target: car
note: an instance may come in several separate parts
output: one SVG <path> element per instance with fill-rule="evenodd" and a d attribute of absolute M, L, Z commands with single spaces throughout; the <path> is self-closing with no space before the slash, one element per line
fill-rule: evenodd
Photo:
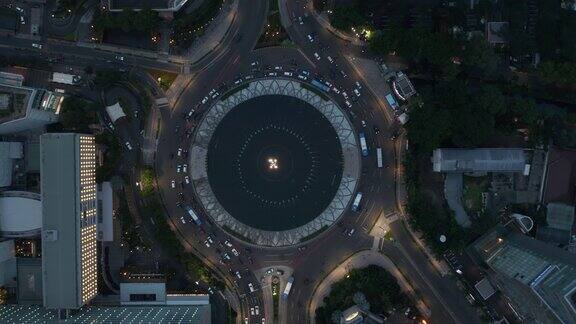
<path fill-rule="evenodd" d="M 314 57 L 318 60 L 322 59 L 321 58 L 317 52 L 315 52 L 314 55 Z"/>
<path fill-rule="evenodd" d="M 298 251 L 305 251 L 307 248 L 307 246 L 305 245 L 298 247 Z"/>
<path fill-rule="evenodd" d="M 347 74 L 342 70 L 340 70 L 340 75 L 341 73 L 342 77 L 346 78 L 347 76 Z"/>
<path fill-rule="evenodd" d="M 41 44 L 33 43 L 32 42 L 32 47 L 39 49 L 42 49 L 42 45 Z"/>
<path fill-rule="evenodd" d="M 242 277 L 240 273 L 241 272 L 237 270 L 235 273 L 236 276 L 240 279 L 242 279 Z"/>
<path fill-rule="evenodd" d="M 340 94 L 340 90 L 334 86 L 333 88 L 332 86 L 332 91 L 336 93 L 336 94 Z"/>
<path fill-rule="evenodd" d="M 303 75 L 299 74 L 301 75 L 298 75 L 298 79 L 300 79 L 304 81 L 308 80 L 307 79 L 307 77 Z"/>
<path fill-rule="evenodd" d="M 175 189 L 176 186 L 175 181 L 176 180 L 172 180 L 171 183 L 171 188 L 174 189 Z"/>
<path fill-rule="evenodd" d="M 208 99 L 209 100 L 208 96 L 207 96 L 203 98 L 201 102 L 203 104 L 207 103 Z"/>
<path fill-rule="evenodd" d="M 211 96 L 216 93 L 216 89 L 212 89 L 209 93 L 210 97 Z"/>
<path fill-rule="evenodd" d="M 291 72 L 284 72 L 284 76 L 292 77 L 293 75 L 293 73 Z"/>
<path fill-rule="evenodd" d="M 241 77 L 240 79 L 238 79 L 234 81 L 234 85 L 236 85 L 240 84 L 243 80 Z"/>
<path fill-rule="evenodd" d="M 244 80 L 248 80 L 253 79 L 253 75 L 246 75 L 244 78 Z"/>
<path fill-rule="evenodd" d="M 131 146 L 130 142 L 127 141 L 125 144 L 125 146 L 129 149 L 127 150 L 132 150 L 132 146 Z"/>
<path fill-rule="evenodd" d="M 231 249 L 231 250 L 234 255 L 238 257 L 239 256 L 239 252 L 234 248 Z"/>
<path fill-rule="evenodd" d="M 270 274 L 274 273 L 274 268 L 270 268 L 266 270 L 265 274 L 268 275 L 272 275 Z"/>
<path fill-rule="evenodd" d="M 323 83 L 329 88 L 333 87 L 332 86 L 332 84 L 328 81 L 324 81 Z"/>
<path fill-rule="evenodd" d="M 208 240 L 205 240 L 204 242 L 205 246 L 209 248 L 210 246 L 210 244 Z"/>
<path fill-rule="evenodd" d="M 314 38 L 313 38 L 312 34 L 308 34 L 307 37 L 308 38 L 310 42 L 314 42 Z"/>
<path fill-rule="evenodd" d="M 345 102 L 346 106 L 348 106 L 350 109 L 352 106 L 352 105 L 347 99 Z"/>
<path fill-rule="evenodd" d="M 178 148 L 177 153 L 177 154 L 179 157 L 182 156 L 182 148 Z"/>
<path fill-rule="evenodd" d="M 180 173 L 182 170 L 182 166 L 181 165 L 177 165 L 177 173 Z"/>
<path fill-rule="evenodd" d="M 210 287 L 208 287 L 208 291 L 210 294 L 214 294 L 214 292 L 212 288 Z"/>
<path fill-rule="evenodd" d="M 21 13 L 24 13 L 24 9 L 21 8 L 17 6 L 16 5 L 15 10 L 16 10 Z"/>
<path fill-rule="evenodd" d="M 213 99 L 217 98 L 219 95 L 219 94 L 220 93 L 216 92 L 210 97 Z"/>
<path fill-rule="evenodd" d="M 373 130 L 376 135 L 378 135 L 380 133 L 380 129 L 375 125 L 373 125 Z"/>
<path fill-rule="evenodd" d="M 250 283 L 248 283 L 248 285 L 250 292 L 254 292 L 255 290 L 253 285 L 250 281 Z"/>
<path fill-rule="evenodd" d="M 358 89 L 354 89 L 353 91 L 356 96 L 359 97 L 360 97 L 360 91 L 359 93 Z"/>
<path fill-rule="evenodd" d="M 225 245 L 231 248 L 233 247 L 233 246 L 230 241 L 226 240 L 224 243 Z"/>
<path fill-rule="evenodd" d="M 344 97 L 347 101 L 348 97 L 348 94 L 344 91 L 342 91 L 343 98 Z"/>
<path fill-rule="evenodd" d="M 20 20 L 22 25 L 25 25 L 25 21 L 23 16 L 20 16 Z"/>
<path fill-rule="evenodd" d="M 259 315 L 259 306 L 257 305 L 254 307 L 256 315 Z"/>
<path fill-rule="evenodd" d="M 188 168 L 187 164 L 183 164 L 182 169 L 183 172 L 187 172 L 187 166 Z"/>
<path fill-rule="evenodd" d="M 190 180 L 188 175 L 184 177 L 185 184 L 188 184 L 186 185 L 190 184 Z"/>
<path fill-rule="evenodd" d="M 255 311 L 254 307 L 251 307 L 250 309 L 250 313 L 253 317 L 255 315 Z"/>
<path fill-rule="evenodd" d="M 280 66 L 276 66 L 275 65 L 274 70 L 278 71 L 282 71 L 283 68 Z"/>
<path fill-rule="evenodd" d="M 256 67 L 260 64 L 259 63 L 258 61 L 255 61 L 251 62 L 251 64 L 252 67 Z"/>
<path fill-rule="evenodd" d="M 365 120 L 361 120 L 362 127 L 366 127 L 366 124 Z"/>
<path fill-rule="evenodd" d="M 362 87 L 360 83 L 358 82 L 360 81 L 356 81 L 355 84 L 358 90 L 359 88 L 359 90 L 362 89 Z"/>
<path fill-rule="evenodd" d="M 261 320 L 262 324 L 264 324 L 266 323 L 265 317 L 262 317 L 262 322 Z"/>
<path fill-rule="evenodd" d="M 232 260 L 231 259 L 228 253 L 226 251 L 223 255 L 224 259 L 228 260 Z"/>
<path fill-rule="evenodd" d="M 310 72 L 306 70 L 302 70 L 301 73 L 306 76 L 309 77 L 310 76 Z"/>
<path fill-rule="evenodd" d="M 327 56 L 327 58 L 330 63 L 334 63 L 334 60 L 330 57 L 332 56 Z"/>
<path fill-rule="evenodd" d="M 107 125 L 112 131 L 116 129 L 115 128 L 112 122 L 109 122 Z"/>
<path fill-rule="evenodd" d="M 191 118 L 195 111 L 195 109 L 191 109 L 187 115 L 188 118 Z"/>
<path fill-rule="evenodd" d="M 271 72 L 266 75 L 270 76 L 277 76 L 277 73 L 275 72 Z"/>
<path fill-rule="evenodd" d="M 355 234 L 355 229 L 354 228 L 352 229 L 348 232 L 348 236 L 351 236 L 349 237 L 353 236 L 354 232 Z"/>
<path fill-rule="evenodd" d="M 115 59 L 120 61 L 124 61 L 124 57 L 122 56 L 117 55 L 116 54 Z"/>
<path fill-rule="evenodd" d="M 300 16 L 299 15 L 298 20 L 299 24 L 302 25 L 303 25 L 304 22 L 303 21 L 302 17 Z"/>
<path fill-rule="evenodd" d="M 210 235 L 208 237 L 207 235 L 207 239 L 212 245 L 214 243 Z"/>
<path fill-rule="evenodd" d="M 183 224 L 186 224 L 186 222 L 183 215 L 182 217 L 181 215 L 180 219 Z"/>

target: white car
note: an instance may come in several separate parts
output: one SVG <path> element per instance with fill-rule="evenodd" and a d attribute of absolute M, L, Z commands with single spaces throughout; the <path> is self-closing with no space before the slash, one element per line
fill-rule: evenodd
<path fill-rule="evenodd" d="M 293 75 L 293 73 L 291 72 L 284 72 L 284 76 L 292 77 Z"/>
<path fill-rule="evenodd" d="M 345 78 L 347 77 L 347 74 L 342 70 L 340 70 L 341 75 Z"/>
<path fill-rule="evenodd" d="M 211 96 L 216 93 L 216 89 L 212 89 L 209 93 L 210 97 Z"/>
<path fill-rule="evenodd" d="M 307 77 L 303 75 L 298 75 L 298 78 L 304 81 L 308 80 L 307 79 Z"/>
<path fill-rule="evenodd" d="M 231 260 L 231 259 L 228 253 L 225 252 L 223 255 L 226 260 Z"/>
<path fill-rule="evenodd" d="M 250 309 L 250 313 L 253 317 L 255 315 L 255 311 L 254 307 L 251 307 Z"/>
<path fill-rule="evenodd" d="M 243 80 L 241 78 L 236 80 L 234 82 L 235 86 L 236 85 L 240 84 Z"/>
<path fill-rule="evenodd" d="M 20 20 L 22 25 L 25 25 L 25 21 L 23 16 L 20 16 Z"/>
<path fill-rule="evenodd" d="M 238 257 L 239 256 L 239 252 L 234 248 L 231 249 L 231 250 L 234 255 Z"/>
<path fill-rule="evenodd" d="M 343 97 L 347 100 L 348 99 L 348 95 L 344 90 L 342 93 Z"/>
<path fill-rule="evenodd" d="M 183 216 L 181 216 L 180 219 L 183 224 L 186 224 L 186 222 Z"/>
<path fill-rule="evenodd" d="M 227 240 L 224 242 L 225 245 L 231 248 L 234 246 Z"/>
<path fill-rule="evenodd" d="M 126 147 L 130 150 L 132 150 L 132 146 L 131 146 L 130 142 L 127 141 L 125 144 Z"/>
<path fill-rule="evenodd" d="M 204 242 L 205 246 L 209 248 L 210 246 L 210 244 L 208 240 L 205 240 Z"/>
<path fill-rule="evenodd" d="M 302 74 L 308 77 L 310 76 L 310 72 L 305 70 L 302 70 Z"/>
<path fill-rule="evenodd" d="M 115 56 L 115 59 L 120 61 L 124 61 L 124 57 L 122 56 L 117 56 L 119 55 Z"/>
<path fill-rule="evenodd" d="M 358 89 L 354 89 L 353 91 L 356 96 L 359 97 L 360 97 L 360 91 L 359 93 Z"/>
<path fill-rule="evenodd" d="M 318 53 L 316 52 L 315 51 L 314 56 L 317 60 L 320 60 L 321 59 Z"/>
<path fill-rule="evenodd" d="M 254 307 L 256 315 L 259 315 L 259 306 L 257 305 Z"/>
<path fill-rule="evenodd" d="M 302 25 L 303 25 L 304 21 L 303 23 L 303 20 L 301 16 L 299 17 L 298 18 L 299 24 Z"/>
<path fill-rule="evenodd" d="M 361 120 L 362 127 L 366 127 L 367 125 L 365 121 L 363 120 Z"/>
<path fill-rule="evenodd" d="M 251 66 L 254 67 L 258 66 L 259 64 L 259 62 L 257 61 L 253 61 L 252 63 L 251 61 Z"/>
<path fill-rule="evenodd" d="M 203 104 L 205 104 L 209 99 L 207 96 L 203 98 L 201 102 Z"/>
<path fill-rule="evenodd" d="M 314 38 L 313 38 L 312 34 L 308 34 L 307 36 L 310 42 L 314 42 Z"/>
<path fill-rule="evenodd" d="M 171 183 L 171 188 L 174 189 L 176 188 L 175 180 L 172 180 Z"/>
<path fill-rule="evenodd" d="M 178 148 L 177 154 L 179 157 L 182 156 L 182 148 Z"/>
<path fill-rule="evenodd" d="M 184 172 L 187 172 L 187 164 L 184 164 L 182 168 L 183 173 Z"/>
<path fill-rule="evenodd" d="M 274 70 L 279 71 L 283 70 L 282 69 L 282 67 L 280 66 L 276 66 L 275 65 Z"/>
<path fill-rule="evenodd" d="M 357 81 L 355 83 L 358 89 L 362 89 L 362 88 L 361 84 Z"/>
<path fill-rule="evenodd" d="M 246 80 L 249 80 L 253 78 L 253 76 L 251 75 L 247 75 L 243 78 Z"/>
<path fill-rule="evenodd" d="M 176 170 L 178 174 L 179 173 L 180 173 L 182 169 L 182 166 L 180 165 L 178 165 Z"/>
<path fill-rule="evenodd" d="M 248 286 L 250 290 L 250 292 L 254 292 L 255 291 L 254 287 L 252 283 L 248 283 Z"/>
<path fill-rule="evenodd" d="M 218 91 L 217 93 L 216 91 L 212 96 L 211 98 L 214 99 L 218 97 L 219 95 Z"/>
<path fill-rule="evenodd" d="M 346 106 L 348 106 L 350 109 L 352 106 L 352 105 L 347 99 L 345 102 Z"/>
<path fill-rule="evenodd" d="M 239 271 L 236 271 L 235 274 L 239 279 L 242 279 L 242 277 Z"/>
<path fill-rule="evenodd" d="M 272 72 L 268 73 L 268 76 L 277 76 L 277 73 L 275 72 Z"/>
<path fill-rule="evenodd" d="M 34 43 L 33 42 L 32 47 L 39 49 L 42 49 L 42 45 L 41 44 Z"/>
<path fill-rule="evenodd" d="M 186 184 L 190 184 L 190 181 L 189 176 L 185 176 L 184 179 Z"/>
<path fill-rule="evenodd" d="M 338 88 L 334 87 L 332 87 L 332 91 L 336 93 L 336 94 L 340 94 L 340 90 Z"/>
<path fill-rule="evenodd" d="M 330 57 L 332 56 L 327 56 L 327 58 L 330 63 L 334 63 L 334 60 Z"/>

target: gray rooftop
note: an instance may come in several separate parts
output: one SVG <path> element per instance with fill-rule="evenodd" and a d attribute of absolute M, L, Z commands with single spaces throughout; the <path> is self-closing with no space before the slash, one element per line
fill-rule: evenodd
<path fill-rule="evenodd" d="M 0 309 L 0 323 L 24 323 L 28 324 L 41 323 L 105 323 L 109 324 L 116 323 L 166 323 L 199 324 L 210 323 L 210 306 L 138 306 L 104 306 L 92 307 L 86 306 L 73 313 L 65 320 L 58 320 L 57 312 L 52 310 L 48 310 L 40 306 L 32 305 L 3 305 Z"/>
<path fill-rule="evenodd" d="M 492 148 L 488 149 L 437 149 L 433 151 L 432 161 L 433 163 L 433 170 L 436 172 L 523 172 L 526 164 L 525 157 L 523 149 L 509 149 Z"/>
<path fill-rule="evenodd" d="M 575 210 L 574 206 L 564 204 L 554 203 L 549 203 L 547 206 L 547 213 L 546 220 L 549 227 L 560 230 L 571 231 L 574 220 L 574 214 Z"/>

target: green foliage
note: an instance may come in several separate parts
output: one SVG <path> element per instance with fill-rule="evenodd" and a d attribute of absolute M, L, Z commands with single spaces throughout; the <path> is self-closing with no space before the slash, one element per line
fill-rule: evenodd
<path fill-rule="evenodd" d="M 330 20 L 333 27 L 344 31 L 349 32 L 353 27 L 358 28 L 366 25 L 366 21 L 360 13 L 355 6 L 341 5 L 337 5 L 334 9 Z"/>
<path fill-rule="evenodd" d="M 64 129 L 80 132 L 89 132 L 89 125 L 91 124 L 98 123 L 97 113 L 98 105 L 94 103 L 91 103 L 79 97 L 73 96 L 67 96 L 62 103 L 61 110 L 59 116 L 59 121 L 62 125 Z"/>
<path fill-rule="evenodd" d="M 485 38 L 479 35 L 475 35 L 464 47 L 462 54 L 463 67 L 470 72 L 477 74 L 483 77 L 496 77 L 500 60 L 490 45 L 485 39 Z"/>
<path fill-rule="evenodd" d="M 332 314 L 336 311 L 343 311 L 355 304 L 354 299 L 354 295 L 358 292 L 362 292 L 370 306 L 370 311 L 377 314 L 388 312 L 395 308 L 399 308 L 410 304 L 408 297 L 403 294 L 394 277 L 384 269 L 375 265 L 371 265 L 361 269 L 352 269 L 349 273 L 347 277 L 333 284 L 329 295 L 324 300 L 324 305 L 316 310 L 316 321 L 319 323 L 332 323 Z"/>
<path fill-rule="evenodd" d="M 114 70 L 98 70 L 95 75 L 94 82 L 95 86 L 100 90 L 106 90 L 123 79 L 123 75 L 121 72 Z"/>
<path fill-rule="evenodd" d="M 96 11 L 92 23 L 96 33 L 101 35 L 106 30 L 119 28 L 126 32 L 134 31 L 147 32 L 151 32 L 158 28 L 161 21 L 158 12 L 152 10 L 148 8 L 146 8 L 139 11 L 129 10 L 131 9 L 124 9 L 120 14 L 115 14 L 108 11 Z"/>
<path fill-rule="evenodd" d="M 101 146 L 104 150 L 104 163 L 96 168 L 96 180 L 99 184 L 104 181 L 109 181 L 115 173 L 117 169 L 122 157 L 122 153 L 121 146 L 119 142 L 117 137 L 110 133 L 105 132 L 95 136 L 95 142 Z"/>
<path fill-rule="evenodd" d="M 212 0 L 210 1 L 203 1 L 201 5 L 193 13 L 189 14 L 182 12 L 178 13 L 172 23 L 172 27 L 173 31 L 172 38 L 174 41 L 174 45 L 182 49 L 188 48 L 196 38 L 201 36 L 203 34 L 203 30 L 211 20 L 212 20 L 216 17 L 222 6 L 223 2 L 222 0 Z"/>
<path fill-rule="evenodd" d="M 153 195 L 154 191 L 154 176 L 155 178 L 154 170 L 150 167 L 145 167 L 142 171 L 140 182 L 142 190 L 142 196 L 145 198 L 151 197 Z"/>

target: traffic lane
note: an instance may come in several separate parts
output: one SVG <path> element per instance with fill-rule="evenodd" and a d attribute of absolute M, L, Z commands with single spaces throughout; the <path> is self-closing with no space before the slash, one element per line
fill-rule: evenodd
<path fill-rule="evenodd" d="M 480 323 L 475 314 L 475 310 L 466 302 L 462 295 L 463 294 L 448 277 L 440 277 L 436 270 L 426 258 L 420 250 L 404 226 L 403 222 L 399 220 L 390 224 L 390 228 L 395 239 L 400 243 L 401 247 L 406 254 L 401 257 L 410 260 L 418 270 L 417 275 L 409 276 L 411 278 L 419 278 L 420 274 L 427 284 L 425 288 L 431 292 L 434 291 L 439 295 L 429 294 L 429 297 L 440 301 L 435 306 L 442 308 L 444 313 L 448 313 L 455 317 L 454 320 L 463 323 Z M 432 308 L 433 312 L 438 310 Z"/>

